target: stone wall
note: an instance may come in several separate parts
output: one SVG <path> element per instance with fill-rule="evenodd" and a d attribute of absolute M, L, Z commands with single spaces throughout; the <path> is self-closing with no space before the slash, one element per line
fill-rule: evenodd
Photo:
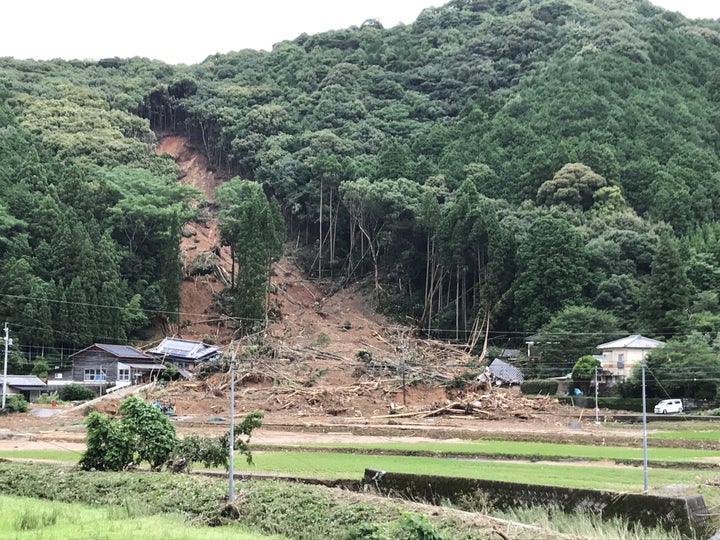
<path fill-rule="evenodd" d="M 646 527 L 661 526 L 668 530 L 676 528 L 686 537 L 694 537 L 705 532 L 708 511 L 701 496 L 669 497 L 636 493 L 627 493 L 508 482 L 465 478 L 387 472 L 366 468 L 363 482 L 366 486 L 384 494 L 391 494 L 415 500 L 420 499 L 437 505 L 446 501 L 457 503 L 464 498 L 475 498 L 499 510 L 536 506 L 558 508 L 566 512 L 583 511 L 599 514 L 605 519 L 620 517 L 631 523 L 638 523 Z"/>

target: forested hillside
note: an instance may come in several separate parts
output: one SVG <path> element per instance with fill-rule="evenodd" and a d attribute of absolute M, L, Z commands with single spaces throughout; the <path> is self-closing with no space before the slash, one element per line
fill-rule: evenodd
<path fill-rule="evenodd" d="M 223 304 L 246 323 L 263 319 L 247 302 L 258 302 L 258 281 L 277 252 L 275 229 L 282 214 L 286 233 L 309 276 L 337 285 L 367 279 L 380 309 L 414 323 L 424 334 L 482 344 L 486 328 L 491 345 L 519 345 L 530 335 L 551 349 L 558 336 L 573 336 L 573 353 L 631 332 L 666 338 L 701 334 L 709 347 L 720 332 L 720 21 L 690 21 L 640 0 L 454 0 L 439 8 L 424 10 L 413 24 L 384 30 L 378 22 L 278 43 L 271 52 L 245 51 L 214 55 L 194 66 L 171 66 L 141 58 L 42 62 L 0 59 L 0 227 L 0 314 L 12 323 L 27 353 L 84 346 L 94 341 L 126 341 L 143 337 L 158 317 L 175 317 L 180 277 L 177 246 L 183 223 L 198 211 L 189 201 L 198 195 L 176 184 L 173 160 L 152 154 L 157 136 L 186 134 L 227 178 L 239 177 L 220 194 L 225 241 L 233 247 L 243 281 L 233 284 L 234 301 Z M 578 358 L 556 351 L 551 371 L 562 372 Z"/>

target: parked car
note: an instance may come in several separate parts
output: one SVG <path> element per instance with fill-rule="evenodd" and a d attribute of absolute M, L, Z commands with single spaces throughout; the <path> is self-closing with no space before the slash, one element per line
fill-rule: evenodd
<path fill-rule="evenodd" d="M 682 400 L 678 399 L 669 399 L 661 401 L 655 406 L 654 411 L 655 414 L 662 414 L 679 413 L 683 412 L 683 407 Z"/>

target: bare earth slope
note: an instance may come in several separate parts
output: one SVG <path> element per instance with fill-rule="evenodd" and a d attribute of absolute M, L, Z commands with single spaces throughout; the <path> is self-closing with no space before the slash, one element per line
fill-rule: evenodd
<path fill-rule="evenodd" d="M 523 428 L 552 431 L 567 427 L 568 421 L 554 399 L 530 402 L 517 393 L 498 389 L 491 393 L 474 384 L 463 392 L 447 390 L 444 384 L 466 371 L 465 365 L 472 360 L 460 347 L 413 338 L 408 328 L 396 326 L 375 312 L 357 285 L 328 294 L 306 279 L 290 259 L 283 258 L 274 266 L 272 304 L 279 315 L 260 336 L 233 342 L 240 354 L 236 406 L 238 413 L 259 409 L 266 411 L 266 424 L 286 427 L 331 426 L 396 426 L 399 434 L 414 430 L 447 437 L 448 433 L 489 429 L 506 430 L 521 423 Z M 220 245 L 212 191 L 221 182 L 211 170 L 202 154 L 189 146 L 183 137 L 173 136 L 160 140 L 157 151 L 173 154 L 181 169 L 180 182 L 197 187 L 206 197 L 199 204 L 199 221 L 186 225 L 181 244 L 184 271 L 180 324 L 166 333 L 189 339 L 201 339 L 227 346 L 235 338 L 231 324 L 212 310 L 213 295 L 226 286 L 231 266 L 229 249 Z M 144 393 L 145 398 L 173 402 L 183 425 L 220 417 L 226 418 L 229 412 L 229 375 L 216 373 L 206 381 L 174 382 Z M 40 417 L 31 414 L 15 416 L 16 429 L 43 429 L 55 423 L 77 422 L 84 412 L 67 409 L 56 417 Z M 120 396 L 109 395 L 94 407 L 109 412 L 115 412 Z M 429 412 L 453 403 L 459 406 L 441 416 Z M 403 392 L 403 365 L 405 365 L 405 383 Z M 6 422 L 0 417 L 0 429 Z"/>

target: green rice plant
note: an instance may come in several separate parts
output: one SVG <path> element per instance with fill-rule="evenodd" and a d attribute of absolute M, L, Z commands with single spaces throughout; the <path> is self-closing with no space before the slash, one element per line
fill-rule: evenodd
<path fill-rule="evenodd" d="M 339 448 L 356 450 L 377 450 L 384 453 L 388 451 L 405 452 L 450 455 L 474 454 L 485 457 L 497 456 L 504 459 L 513 458 L 538 459 L 562 459 L 619 460 L 623 461 L 642 458 L 642 449 L 637 447 L 573 444 L 493 440 L 484 440 L 480 441 L 451 443 L 446 442 L 380 443 L 308 443 L 292 445 L 298 448 L 308 447 L 323 448 Z M 708 458 L 714 459 L 717 454 L 716 450 L 653 447 L 649 449 L 649 459 L 668 461 L 698 461 Z"/>
<path fill-rule="evenodd" d="M 66 503 L 21 497 L 0 496 L 0 538 L 12 538 L 16 540 L 71 540 L 86 539 L 125 540 L 130 537 L 146 540 L 192 540 L 199 538 L 206 540 L 224 540 L 228 538 L 235 540 L 285 540 L 285 537 L 266 535 L 256 530 L 244 526 L 232 525 L 220 527 L 194 526 L 183 516 L 175 513 L 144 515 L 139 507 L 93 506 L 77 503 Z"/>
<path fill-rule="evenodd" d="M 339 478 L 358 479 L 366 468 L 374 468 L 389 471 L 422 474 L 432 474 L 513 482 L 635 492 L 641 491 L 643 484 L 642 469 L 637 467 L 580 465 L 558 462 L 539 463 L 478 460 L 428 457 L 417 457 L 382 455 L 356 455 L 325 452 L 320 456 L 315 453 L 293 452 L 263 452 L 255 451 L 253 468 L 241 468 L 236 466 L 235 471 L 281 473 L 321 478 Z M 692 487 L 714 477 L 714 471 L 693 471 L 690 477 L 688 471 L 680 469 L 649 469 L 650 485 L 659 486 L 674 484 Z"/>
<path fill-rule="evenodd" d="M 16 516 L 15 523 L 15 528 L 20 531 L 25 531 L 48 527 L 53 525 L 58 522 L 59 510 L 56 508 L 49 510 L 37 508 L 32 509 L 25 509 Z"/>

